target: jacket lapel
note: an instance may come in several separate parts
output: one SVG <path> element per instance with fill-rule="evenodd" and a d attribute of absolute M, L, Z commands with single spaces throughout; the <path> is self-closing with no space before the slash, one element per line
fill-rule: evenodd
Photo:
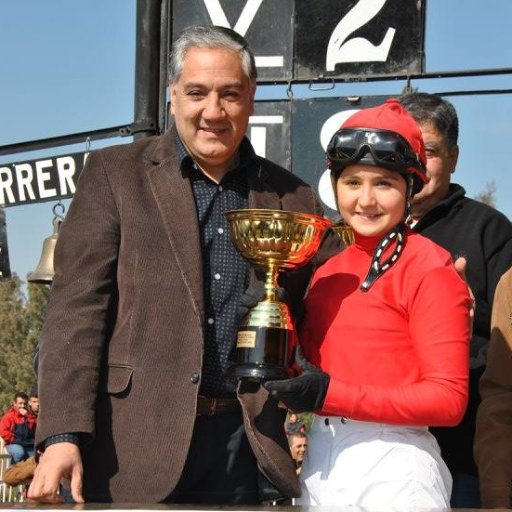
<path fill-rule="evenodd" d="M 148 172 L 148 176 L 152 192 L 154 196 L 171 246 L 176 258 L 176 262 L 187 287 L 195 310 L 199 317 L 203 318 L 204 303 L 203 294 L 203 276 L 201 246 L 198 222 L 195 203 L 190 183 L 182 174 L 178 166 L 174 138 L 174 130 L 170 130 L 161 137 L 152 157 L 153 165 Z"/>
<path fill-rule="evenodd" d="M 249 202 L 249 208 L 260 209 L 258 208 L 273 209 L 282 209 L 281 201 L 279 197 L 271 183 L 271 177 L 267 169 L 264 168 L 259 158 L 257 158 L 257 162 L 255 166 L 251 168 L 248 174 Z"/>

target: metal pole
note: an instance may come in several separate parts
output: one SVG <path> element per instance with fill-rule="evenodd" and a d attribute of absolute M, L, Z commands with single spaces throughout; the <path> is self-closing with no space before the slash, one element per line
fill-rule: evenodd
<path fill-rule="evenodd" d="M 136 25 L 135 87 L 134 110 L 135 125 L 139 127 L 134 135 L 134 139 L 145 137 L 158 133 L 159 129 L 158 123 L 159 109 L 160 77 L 160 32 L 161 0 L 137 0 Z"/>
<path fill-rule="evenodd" d="M 160 67 L 159 116 L 158 126 L 160 133 L 165 130 L 169 114 L 168 109 L 167 93 L 168 87 L 168 78 L 169 68 L 168 70 L 170 43 L 172 39 L 172 0 L 162 0 L 161 20 L 160 53 Z"/>
<path fill-rule="evenodd" d="M 0 207 L 0 280 L 3 279 L 10 278 L 11 276 L 8 248 L 7 241 L 7 232 L 5 211 L 3 207 Z"/>

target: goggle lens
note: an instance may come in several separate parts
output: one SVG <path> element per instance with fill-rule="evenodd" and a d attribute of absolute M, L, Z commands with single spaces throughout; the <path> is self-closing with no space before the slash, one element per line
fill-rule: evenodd
<path fill-rule="evenodd" d="M 372 155 L 377 164 L 390 165 L 398 167 L 412 167 L 423 170 L 425 169 L 418 157 L 412 152 L 408 143 L 400 135 L 390 131 L 381 130 L 347 129 L 341 129 L 334 135 L 329 144 L 327 150 L 327 156 L 334 166 L 338 165 L 345 166 L 351 163 L 355 163 L 360 160 L 368 153 Z"/>

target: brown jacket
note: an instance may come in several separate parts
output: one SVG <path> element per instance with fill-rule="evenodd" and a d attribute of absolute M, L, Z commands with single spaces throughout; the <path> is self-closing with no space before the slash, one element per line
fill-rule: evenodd
<path fill-rule="evenodd" d="M 492 310 L 491 335 L 486 369 L 480 381 L 480 389 L 482 400 L 478 410 L 477 418 L 474 453 L 479 472 L 482 508 L 512 508 L 512 340 L 512 268 L 502 276 L 496 289 Z"/>
<path fill-rule="evenodd" d="M 41 407 L 36 444 L 52 435 L 65 432 L 89 433 L 92 440 L 83 451 L 85 500 L 150 503 L 161 501 L 174 489 L 184 466 L 195 420 L 198 379 L 202 368 L 204 311 L 202 265 L 197 213 L 189 180 L 184 177 L 178 168 L 173 129 L 162 136 L 143 139 L 127 145 L 104 149 L 91 154 L 80 178 L 75 197 L 60 231 L 55 256 L 56 271 L 45 323 L 40 339 L 40 395 Z M 248 438 L 264 472 L 282 492 L 290 496 L 297 495 L 299 490 L 282 423 L 282 416 L 264 388 L 247 386 L 240 395 Z M 310 187 L 290 173 L 265 159 L 260 159 L 260 168 L 249 176 L 249 203 L 251 208 L 273 208 L 322 214 L 319 204 Z M 312 270 L 309 266 L 286 277 L 290 293 L 303 294 Z"/>

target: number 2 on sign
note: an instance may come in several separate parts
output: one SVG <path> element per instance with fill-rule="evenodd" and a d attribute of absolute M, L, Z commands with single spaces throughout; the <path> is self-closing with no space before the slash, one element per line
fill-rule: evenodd
<path fill-rule="evenodd" d="M 339 63 L 357 62 L 386 61 L 396 30 L 393 28 L 389 27 L 382 41 L 378 46 L 374 45 L 366 39 L 358 37 L 346 41 L 350 35 L 377 15 L 385 4 L 387 0 L 359 0 L 355 6 L 344 16 L 335 28 L 329 40 L 326 57 L 326 71 L 335 71 L 335 65 Z"/>

